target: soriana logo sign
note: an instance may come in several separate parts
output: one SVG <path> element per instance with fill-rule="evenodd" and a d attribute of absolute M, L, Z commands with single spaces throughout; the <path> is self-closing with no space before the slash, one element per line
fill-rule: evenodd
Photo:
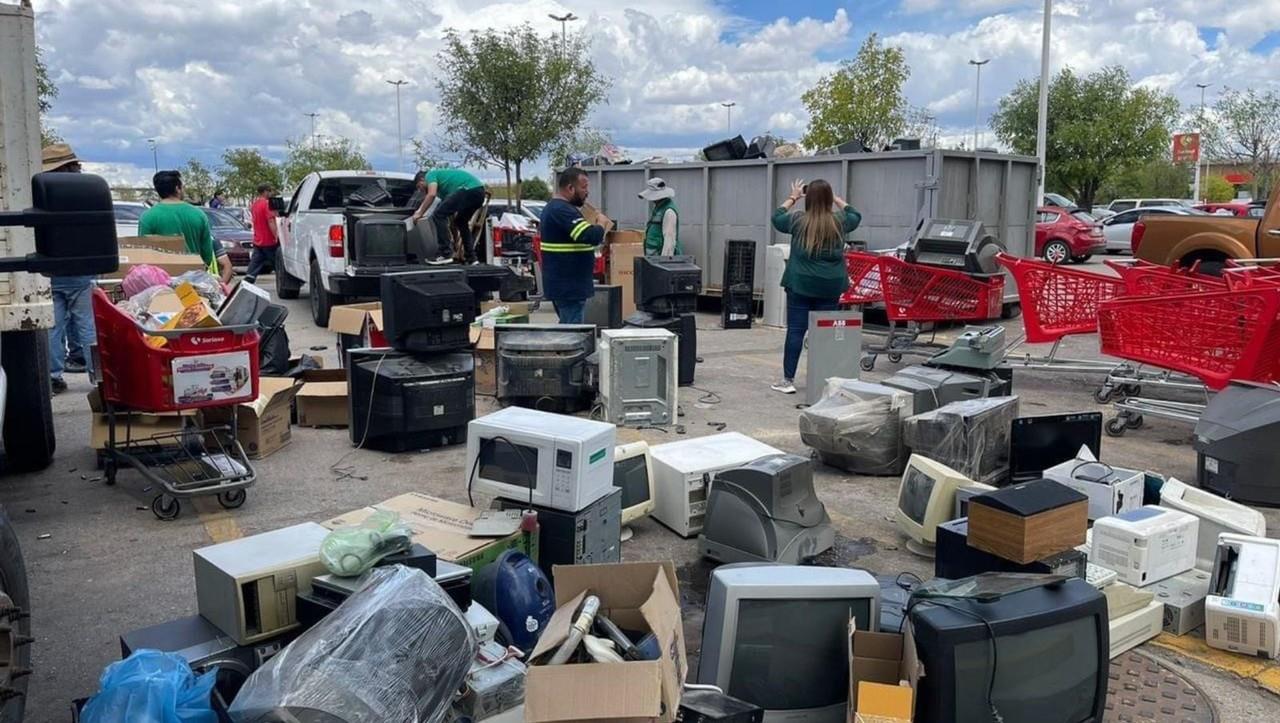
<path fill-rule="evenodd" d="M 1191 163 L 1198 162 L 1200 158 L 1200 147 L 1201 139 L 1199 133 L 1187 133 L 1185 134 L 1175 134 L 1173 138 L 1172 159 L 1174 163 Z"/>

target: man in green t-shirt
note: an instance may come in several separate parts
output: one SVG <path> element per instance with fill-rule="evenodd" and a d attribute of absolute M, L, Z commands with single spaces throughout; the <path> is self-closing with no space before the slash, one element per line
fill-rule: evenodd
<path fill-rule="evenodd" d="M 462 243 L 466 264 L 478 263 L 476 251 L 470 228 L 470 220 L 484 204 L 485 198 L 484 182 L 468 172 L 460 169 L 438 168 L 425 172 L 419 171 L 413 179 L 425 196 L 412 218 L 415 224 L 425 216 L 436 198 L 440 198 L 440 204 L 432 214 L 441 259 L 452 257 L 446 251 L 451 245 L 450 224 L 456 230 Z"/>
<path fill-rule="evenodd" d="M 153 235 L 182 236 L 190 253 L 199 255 L 210 270 L 216 267 L 223 283 L 229 283 L 232 276 L 232 267 L 226 252 L 214 241 L 207 216 L 201 209 L 183 200 L 183 189 L 179 171 L 160 171 L 153 176 L 153 185 L 161 200 L 142 214 L 137 231 L 142 236 Z"/>

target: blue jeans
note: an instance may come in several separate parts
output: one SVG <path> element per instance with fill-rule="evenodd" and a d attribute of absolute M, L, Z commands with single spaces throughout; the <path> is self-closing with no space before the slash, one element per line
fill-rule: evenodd
<path fill-rule="evenodd" d="M 833 311 L 839 308 L 839 299 L 821 299 L 797 294 L 787 291 L 787 329 L 784 353 L 783 377 L 787 380 L 794 380 L 808 327 L 809 311 Z"/>
<path fill-rule="evenodd" d="M 586 300 L 575 300 L 571 301 L 552 301 L 558 317 L 559 324 L 580 324 L 584 323 L 585 316 Z"/>
<path fill-rule="evenodd" d="M 54 278 L 51 283 L 54 306 L 55 325 L 50 331 L 50 371 L 52 378 L 61 379 L 68 342 L 73 339 L 83 350 L 87 369 L 92 363 L 90 348 L 96 341 L 91 302 L 92 276 Z"/>

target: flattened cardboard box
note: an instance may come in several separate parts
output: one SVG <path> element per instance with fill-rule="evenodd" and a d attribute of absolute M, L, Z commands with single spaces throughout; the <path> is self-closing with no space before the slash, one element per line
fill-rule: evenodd
<path fill-rule="evenodd" d="M 345 427 L 349 425 L 348 392 L 347 381 L 337 382 L 306 382 L 296 394 L 297 422 L 299 426 L 310 427 Z"/>
<path fill-rule="evenodd" d="M 149 237 L 127 237 L 119 240 L 119 266 L 116 271 L 101 275 L 107 279 L 123 279 L 134 266 L 146 264 L 160 267 L 172 276 L 177 276 L 188 271 L 206 269 L 207 265 L 199 255 L 189 253 L 181 237 L 147 236 Z"/>
<path fill-rule="evenodd" d="M 473 346 L 475 394 L 495 397 L 497 388 L 496 355 L 494 329 L 488 328 L 473 327 L 469 330 Z"/>
<path fill-rule="evenodd" d="M 634 288 L 635 283 L 634 258 L 644 255 L 643 233 L 639 231 L 616 231 L 608 234 L 608 252 L 609 259 L 608 284 L 622 286 L 622 315 L 624 319 L 636 312 Z"/>
<path fill-rule="evenodd" d="M 536 535 L 530 535 L 527 546 L 524 533 L 519 532 L 500 538 L 471 537 L 470 531 L 481 511 L 471 507 L 417 492 L 410 492 L 389 499 L 372 506 L 358 509 L 321 523 L 330 530 L 343 526 L 357 525 L 378 509 L 397 512 L 412 531 L 412 540 L 435 552 L 440 559 L 476 569 L 491 562 L 508 549 L 518 549 L 536 562 L 538 554 Z"/>
<path fill-rule="evenodd" d="M 667 723 L 675 720 L 687 668 L 676 575 L 673 563 L 640 562 L 590 565 L 554 566 L 557 607 L 529 660 L 535 662 L 527 670 L 524 720 L 536 723 L 573 720 L 614 721 L 646 720 Z M 612 664 L 537 665 L 538 660 L 565 641 L 579 605 L 588 592 L 601 598 L 601 612 L 625 629 L 647 629 L 655 634 L 663 654 L 658 661 L 634 661 Z"/>
<path fill-rule="evenodd" d="M 291 441 L 291 423 L 290 414 L 291 404 L 300 388 L 291 378 L 261 377 L 259 383 L 259 396 L 255 401 L 239 404 L 236 415 L 237 429 L 237 438 L 250 459 L 261 459 L 284 447 Z M 230 422 L 231 414 L 229 408 L 212 408 L 201 411 L 204 425 Z"/>

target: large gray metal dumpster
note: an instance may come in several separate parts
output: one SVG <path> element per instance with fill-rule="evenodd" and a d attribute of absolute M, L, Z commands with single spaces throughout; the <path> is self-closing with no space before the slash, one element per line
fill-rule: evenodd
<path fill-rule="evenodd" d="M 849 237 L 875 250 L 894 247 L 908 240 L 921 218 L 978 218 L 1015 256 L 1033 255 L 1037 159 L 1007 155 L 939 150 L 922 150 L 723 162 L 700 162 L 590 167 L 591 201 L 623 228 L 644 228 L 648 218 L 647 204 L 636 196 L 650 177 L 659 176 L 676 189 L 676 202 L 680 209 L 680 233 L 685 252 L 695 256 L 704 273 L 704 290 L 718 295 L 722 281 L 724 245 L 727 239 L 757 240 L 755 282 L 757 295 L 763 290 L 765 245 L 786 242 L 788 237 L 773 230 L 770 219 L 775 208 L 786 198 L 792 179 L 824 179 L 862 214 L 862 225 Z"/>

